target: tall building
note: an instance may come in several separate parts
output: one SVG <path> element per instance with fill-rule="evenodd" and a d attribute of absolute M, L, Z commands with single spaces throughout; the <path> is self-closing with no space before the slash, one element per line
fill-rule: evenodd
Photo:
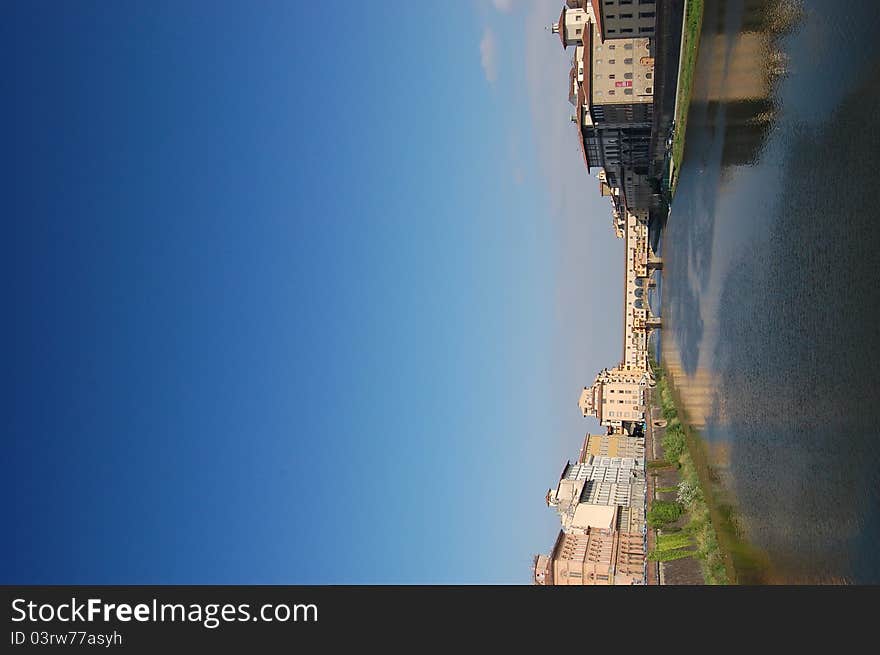
<path fill-rule="evenodd" d="M 655 0 L 589 0 L 602 40 L 628 38 L 634 36 L 642 36 L 653 38 L 655 34 Z"/>
<path fill-rule="evenodd" d="M 645 584 L 645 556 L 644 537 L 639 534 L 593 529 L 583 534 L 567 534 L 560 531 L 549 555 L 537 555 L 533 561 L 533 582 L 538 585 L 579 586 Z"/>
<path fill-rule="evenodd" d="M 645 404 L 645 390 L 648 385 L 649 379 L 646 371 L 627 370 L 619 366 L 612 369 L 604 369 L 598 373 L 592 385 L 583 389 L 578 400 L 578 406 L 584 417 L 591 416 L 597 418 L 603 427 L 618 428 L 625 432 L 644 420 Z"/>
<path fill-rule="evenodd" d="M 623 347 L 622 367 L 626 370 L 647 370 L 648 320 L 650 314 L 647 295 L 650 283 L 648 254 L 649 252 L 647 218 L 646 212 L 641 216 L 627 211 L 625 234 L 625 264 Z"/>
<path fill-rule="evenodd" d="M 576 112 L 572 119 L 576 126 L 586 168 L 598 167 L 604 170 L 608 186 L 619 188 L 623 204 L 630 210 L 651 208 L 657 194 L 647 175 L 650 162 L 650 141 L 653 117 L 653 58 L 650 39 L 642 37 L 616 39 L 603 44 L 598 25 L 593 18 L 593 9 L 589 5 L 585 8 L 564 7 L 558 21 L 552 25 L 552 31 L 560 36 L 563 47 L 575 46 L 570 74 L 569 99 L 575 104 Z"/>
<path fill-rule="evenodd" d="M 546 500 L 548 507 L 554 508 L 559 515 L 563 531 L 567 533 L 583 533 L 590 529 L 617 529 L 620 509 L 630 507 L 635 503 L 642 508 L 646 489 L 643 459 L 614 457 L 596 457 L 591 455 L 582 463 L 567 462 L 556 488 L 548 490 Z"/>

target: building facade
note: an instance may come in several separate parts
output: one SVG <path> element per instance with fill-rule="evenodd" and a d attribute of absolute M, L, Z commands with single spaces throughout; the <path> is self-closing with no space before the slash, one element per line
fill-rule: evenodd
<path fill-rule="evenodd" d="M 655 0 L 590 0 L 590 4 L 603 40 L 629 38 L 633 36 L 642 36 L 653 38 L 655 34 L 656 13 L 655 8 Z"/>
<path fill-rule="evenodd" d="M 584 534 L 567 534 L 560 532 L 549 555 L 537 555 L 533 561 L 533 582 L 538 585 L 579 586 L 645 584 L 645 560 L 644 539 L 643 535 L 601 530 L 592 530 Z"/>
<path fill-rule="evenodd" d="M 645 447 L 643 439 L 620 434 L 587 434 L 581 447 L 577 461 L 580 465 L 586 463 L 589 456 L 598 457 L 625 457 L 642 460 L 645 458 Z"/>
<path fill-rule="evenodd" d="M 585 8 L 564 6 L 558 21 L 552 25 L 552 31 L 559 35 L 563 47 L 575 46 L 570 75 L 569 99 L 577 108 L 572 118 L 576 125 L 583 158 L 588 170 L 594 167 L 603 168 L 609 186 L 619 188 L 623 204 L 631 210 L 639 208 L 648 209 L 656 203 L 656 192 L 648 177 L 653 110 L 653 58 L 650 39 L 645 37 L 621 38 L 604 43 L 591 5 L 587 4 Z"/>

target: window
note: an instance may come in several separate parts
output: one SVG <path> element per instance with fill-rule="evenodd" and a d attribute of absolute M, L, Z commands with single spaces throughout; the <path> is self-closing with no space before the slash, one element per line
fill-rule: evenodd
<path fill-rule="evenodd" d="M 651 11 L 649 12 L 639 12 L 639 17 L 642 18 L 654 18 L 655 16 L 655 12 Z"/>
<path fill-rule="evenodd" d="M 576 35 L 580 35 L 582 31 L 581 28 L 577 28 L 576 31 Z"/>
<path fill-rule="evenodd" d="M 633 14 L 631 13 L 624 13 L 620 14 L 620 16 L 621 19 L 631 19 L 633 16 Z"/>
<path fill-rule="evenodd" d="M 652 79 L 652 72 L 651 74 L 650 72 L 645 74 L 646 79 Z"/>
<path fill-rule="evenodd" d="M 639 29 L 640 33 L 646 33 L 653 32 L 654 28 L 652 27 L 640 27 Z"/>
<path fill-rule="evenodd" d="M 577 22 L 581 20 L 581 18 L 580 14 L 576 14 L 575 17 L 575 21 Z"/>
<path fill-rule="evenodd" d="M 645 93 L 650 94 L 652 93 L 652 87 L 646 87 Z"/>
<path fill-rule="evenodd" d="M 610 34 L 614 34 L 616 33 L 616 29 L 609 29 L 606 31 Z"/>
<path fill-rule="evenodd" d="M 633 63 L 633 59 L 631 58 L 625 58 L 624 60 L 624 64 L 630 65 Z"/>
<path fill-rule="evenodd" d="M 616 75 L 615 74 L 611 74 L 607 77 L 610 79 L 615 79 L 616 77 Z"/>
<path fill-rule="evenodd" d="M 616 60 L 614 59 L 609 59 L 608 62 L 610 64 L 615 64 L 616 62 Z"/>
<path fill-rule="evenodd" d="M 632 50 L 633 48 L 633 47 L 632 43 L 628 43 L 624 45 L 624 48 L 627 50 Z"/>
<path fill-rule="evenodd" d="M 612 50 L 616 49 L 616 46 L 614 44 L 610 44 L 612 45 L 609 45 L 609 49 L 613 49 Z"/>
<path fill-rule="evenodd" d="M 619 31 L 622 33 L 632 33 L 634 29 L 630 28 L 623 28 Z"/>
<path fill-rule="evenodd" d="M 613 89 L 608 91 L 609 95 L 615 95 L 615 89 L 614 91 Z"/>
<path fill-rule="evenodd" d="M 624 74 L 624 78 L 627 79 L 631 79 L 633 78 L 633 74 L 629 72 L 628 72 Z"/>
<path fill-rule="evenodd" d="M 607 19 L 615 19 L 616 17 L 617 16 L 613 14 L 609 14 L 604 17 Z"/>

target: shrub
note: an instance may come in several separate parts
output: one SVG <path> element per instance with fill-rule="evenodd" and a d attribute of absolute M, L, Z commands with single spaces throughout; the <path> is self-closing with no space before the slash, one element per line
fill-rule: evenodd
<path fill-rule="evenodd" d="M 677 462 L 685 451 L 686 447 L 684 432 L 679 423 L 670 427 L 668 425 L 661 442 L 667 460 L 671 462 Z"/>
<path fill-rule="evenodd" d="M 702 500 L 702 493 L 700 487 L 687 480 L 682 480 L 678 486 L 677 501 L 685 507 L 689 506 L 697 500 Z"/>
<path fill-rule="evenodd" d="M 682 506 L 675 502 L 671 502 L 655 500 L 647 516 L 647 520 L 650 527 L 659 527 L 675 521 L 682 515 Z"/>

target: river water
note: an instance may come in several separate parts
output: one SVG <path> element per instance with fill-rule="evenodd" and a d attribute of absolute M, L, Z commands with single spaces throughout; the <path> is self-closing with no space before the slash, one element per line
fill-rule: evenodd
<path fill-rule="evenodd" d="M 880 583 L 880 342 L 880 245 L 877 202 L 880 183 L 880 53 L 875 46 L 880 35 L 880 4 L 868 1 L 808 0 L 803 2 L 707 0 L 679 187 L 659 244 L 663 259 L 661 356 L 680 392 L 688 417 L 706 441 L 713 472 L 736 506 L 742 537 L 769 558 L 772 581 Z"/>

